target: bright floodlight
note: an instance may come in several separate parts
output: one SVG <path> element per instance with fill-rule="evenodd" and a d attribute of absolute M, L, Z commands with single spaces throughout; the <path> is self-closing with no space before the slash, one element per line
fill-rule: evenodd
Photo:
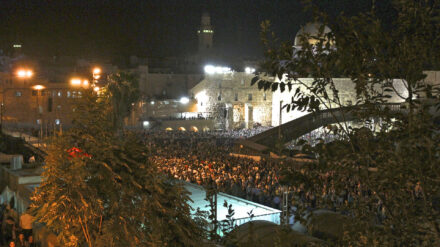
<path fill-rule="evenodd" d="M 93 69 L 93 74 L 100 74 L 101 73 L 101 69 L 98 67 L 97 67 Z"/>
<path fill-rule="evenodd" d="M 17 76 L 21 78 L 28 78 L 32 77 L 33 73 L 33 71 L 32 70 L 20 69 L 17 72 Z"/>
<path fill-rule="evenodd" d="M 189 98 L 187 97 L 183 97 L 180 99 L 180 103 L 185 104 L 187 104 L 189 102 Z"/>
<path fill-rule="evenodd" d="M 97 86 L 96 86 L 92 89 L 96 92 L 97 92 L 101 89 Z"/>
<path fill-rule="evenodd" d="M 246 66 L 245 71 L 247 74 L 251 74 L 255 72 L 255 69 L 253 68 L 247 67 Z"/>
<path fill-rule="evenodd" d="M 36 85 L 32 87 L 34 88 L 32 89 L 37 90 L 41 90 L 45 88 L 43 85 Z"/>
<path fill-rule="evenodd" d="M 155 101 L 151 101 L 150 104 L 153 105 L 155 104 Z"/>
<path fill-rule="evenodd" d="M 214 66 L 210 65 L 206 65 L 204 68 L 205 73 L 210 74 L 214 74 L 216 71 Z"/>
<path fill-rule="evenodd" d="M 72 84 L 70 85 L 76 86 L 80 86 L 81 84 L 81 79 L 76 78 L 72 78 L 74 79 L 71 79 L 70 83 Z"/>
<path fill-rule="evenodd" d="M 88 80 L 84 80 L 83 83 L 83 85 L 87 87 L 89 85 L 89 81 Z"/>

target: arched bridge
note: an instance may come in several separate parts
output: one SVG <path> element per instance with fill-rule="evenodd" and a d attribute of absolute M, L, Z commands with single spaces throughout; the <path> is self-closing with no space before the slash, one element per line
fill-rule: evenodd
<path fill-rule="evenodd" d="M 286 143 L 292 140 L 294 140 L 318 128 L 339 122 L 352 121 L 358 119 L 356 112 L 363 109 L 363 105 L 359 106 L 355 106 L 336 108 L 310 113 L 306 115 L 270 129 L 247 139 L 238 141 L 241 148 L 245 147 L 257 151 L 264 151 L 270 147 L 274 147 L 279 140 L 281 135 L 282 140 Z M 400 103 L 388 103 L 381 105 L 383 109 L 388 108 L 392 112 L 396 113 L 404 111 L 403 110 Z"/>

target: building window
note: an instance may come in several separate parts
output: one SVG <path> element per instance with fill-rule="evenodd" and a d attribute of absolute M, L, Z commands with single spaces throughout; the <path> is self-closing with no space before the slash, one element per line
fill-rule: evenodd
<path fill-rule="evenodd" d="M 22 96 L 22 92 L 20 91 L 16 91 L 15 94 L 16 97 L 21 97 Z"/>
<path fill-rule="evenodd" d="M 39 91 L 35 90 L 32 90 L 32 96 L 37 96 L 37 92 Z"/>
<path fill-rule="evenodd" d="M 244 85 L 244 79 L 241 79 L 241 85 Z"/>
<path fill-rule="evenodd" d="M 57 105 L 57 109 L 60 110 L 61 110 L 61 105 Z"/>
<path fill-rule="evenodd" d="M 248 94 L 248 101 L 252 101 L 252 94 Z"/>
<path fill-rule="evenodd" d="M 42 119 L 37 119 L 37 124 L 40 125 L 42 121 L 40 120 Z"/>
<path fill-rule="evenodd" d="M 71 92 L 69 91 L 67 91 L 67 97 L 70 98 L 71 96 Z"/>
<path fill-rule="evenodd" d="M 263 99 L 265 102 L 267 97 L 265 96 L 267 96 L 266 93 L 263 93 Z"/>
<path fill-rule="evenodd" d="M 222 96 L 220 92 L 218 95 L 218 101 L 221 101 L 222 100 Z"/>
<path fill-rule="evenodd" d="M 58 125 L 60 124 L 60 119 L 55 119 L 55 124 Z"/>
<path fill-rule="evenodd" d="M 62 92 L 60 91 L 59 90 L 57 94 L 59 98 L 60 97 L 62 96 Z"/>
<path fill-rule="evenodd" d="M 235 93 L 234 98 L 235 101 L 238 101 L 238 93 Z"/>

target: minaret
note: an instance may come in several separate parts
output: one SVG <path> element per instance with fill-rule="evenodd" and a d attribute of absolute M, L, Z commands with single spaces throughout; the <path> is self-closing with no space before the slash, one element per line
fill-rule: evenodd
<path fill-rule="evenodd" d="M 213 34 L 214 32 L 212 27 L 209 13 L 205 12 L 204 12 L 201 19 L 201 25 L 199 31 L 198 29 L 199 45 L 199 50 L 198 48 L 199 53 L 204 53 L 208 52 L 212 49 L 213 41 Z"/>

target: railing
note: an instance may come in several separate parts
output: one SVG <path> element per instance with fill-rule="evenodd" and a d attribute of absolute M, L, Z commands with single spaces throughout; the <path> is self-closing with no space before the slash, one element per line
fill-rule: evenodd
<path fill-rule="evenodd" d="M 320 127 L 339 122 L 352 121 L 358 119 L 358 117 L 355 113 L 366 111 L 367 107 L 363 105 L 353 106 L 329 109 L 311 113 L 283 124 L 277 127 L 273 128 L 247 139 L 248 140 L 260 144 L 268 146 L 273 146 L 279 139 L 280 128 L 285 142 L 296 139 Z M 390 112 L 402 112 L 402 108 L 400 103 L 387 103 L 380 105 L 381 110 L 388 108 Z"/>

